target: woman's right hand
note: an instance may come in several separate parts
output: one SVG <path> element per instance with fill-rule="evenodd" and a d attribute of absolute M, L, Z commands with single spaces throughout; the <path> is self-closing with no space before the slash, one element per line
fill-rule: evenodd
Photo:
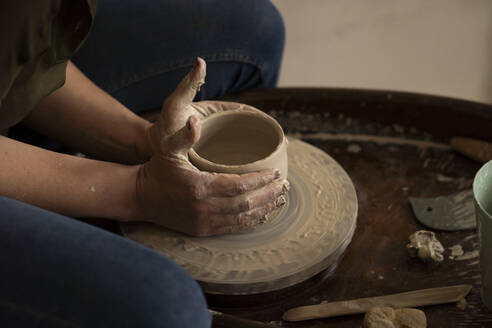
<path fill-rule="evenodd" d="M 160 117 L 149 134 L 153 150 L 153 154 L 149 162 L 142 164 L 137 175 L 136 198 L 138 212 L 143 215 L 143 219 L 194 236 L 207 236 L 234 232 L 258 224 L 264 216 L 276 208 L 278 203 L 277 198 L 285 192 L 288 183 L 279 179 L 280 173 L 274 169 L 240 175 L 203 172 L 199 170 L 189 162 L 187 153 L 199 139 L 201 126 L 199 118 L 190 110 L 193 106 L 192 101 L 199 85 L 203 82 L 205 75 L 205 68 L 199 63 L 185 78 L 171 96 L 166 100 Z"/>

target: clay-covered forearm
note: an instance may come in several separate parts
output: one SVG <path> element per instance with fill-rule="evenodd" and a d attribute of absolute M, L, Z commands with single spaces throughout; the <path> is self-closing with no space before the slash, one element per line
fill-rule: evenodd
<path fill-rule="evenodd" d="M 138 166 L 130 166 L 93 160 L 52 152 L 0 136 L 0 194 L 12 198 L 38 206 L 61 214 L 73 217 L 102 217 L 123 220 L 134 220 L 137 212 L 135 206 L 135 188 Z"/>
<path fill-rule="evenodd" d="M 82 152 L 96 159 L 132 164 L 146 161 L 150 156 L 150 152 L 145 135 L 145 129 L 151 124 L 136 115 L 93 83 L 70 62 L 67 66 L 65 85 L 44 99 L 40 103 L 22 123 L 43 134 L 53 138 L 75 150 Z"/>

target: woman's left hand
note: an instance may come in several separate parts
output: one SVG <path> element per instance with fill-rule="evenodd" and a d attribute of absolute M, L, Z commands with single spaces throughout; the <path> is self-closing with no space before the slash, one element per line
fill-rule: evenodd
<path fill-rule="evenodd" d="M 253 111 L 260 111 L 251 106 L 234 102 L 218 101 L 207 101 L 193 102 L 194 97 L 204 83 L 206 74 L 206 62 L 202 59 L 198 57 L 196 63 L 189 73 L 181 82 L 171 96 L 166 99 L 156 122 L 148 127 L 146 131 L 146 135 L 149 155 L 151 156 L 160 151 L 166 152 L 171 146 L 168 139 L 184 127 L 191 116 L 195 116 L 197 119 L 201 120 L 214 113 L 229 110 L 239 109 Z"/>

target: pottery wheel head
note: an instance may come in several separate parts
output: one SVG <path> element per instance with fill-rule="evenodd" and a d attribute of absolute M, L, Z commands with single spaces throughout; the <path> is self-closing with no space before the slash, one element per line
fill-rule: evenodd
<path fill-rule="evenodd" d="M 186 269 L 200 284 L 206 293 L 237 295 L 268 292 L 288 287 L 308 279 L 337 262 L 350 242 L 356 225 L 357 209 L 357 201 L 355 189 L 349 177 L 340 165 L 326 153 L 306 143 L 296 139 L 289 139 L 289 149 L 288 153 L 289 171 L 288 179 L 291 186 L 286 204 L 271 215 L 271 221 L 246 233 L 200 238 L 190 237 L 152 224 L 142 223 L 131 223 L 121 224 L 122 233 L 127 237 L 148 246 L 170 258 Z"/>

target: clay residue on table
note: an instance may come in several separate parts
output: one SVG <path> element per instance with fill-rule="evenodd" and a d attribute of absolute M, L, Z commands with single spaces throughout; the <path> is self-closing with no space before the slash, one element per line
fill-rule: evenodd
<path fill-rule="evenodd" d="M 431 141 L 410 139 L 397 137 L 387 136 L 364 135 L 360 134 L 350 134 L 342 133 L 336 134 L 326 133 L 294 133 L 289 135 L 307 140 L 341 140 L 349 142 L 373 142 L 377 144 L 387 144 L 411 146 L 422 148 L 433 148 L 443 150 L 448 150 L 452 148 L 448 145 Z"/>
<path fill-rule="evenodd" d="M 449 254 L 449 259 L 453 259 L 463 255 L 464 253 L 462 246 L 459 244 L 455 245 L 454 245 L 448 248 L 451 252 L 450 256 Z"/>
<path fill-rule="evenodd" d="M 406 247 L 411 257 L 419 257 L 422 261 L 427 262 L 432 261 L 437 262 L 441 262 L 444 258 L 442 254 L 444 252 L 444 248 L 440 242 L 436 238 L 434 232 L 424 230 L 420 230 L 409 236 L 409 242 Z"/>
<path fill-rule="evenodd" d="M 459 261 L 468 260 L 476 258 L 480 257 L 479 256 L 479 252 L 478 250 L 474 250 L 472 251 L 466 252 L 460 256 L 456 257 L 455 260 Z"/>

